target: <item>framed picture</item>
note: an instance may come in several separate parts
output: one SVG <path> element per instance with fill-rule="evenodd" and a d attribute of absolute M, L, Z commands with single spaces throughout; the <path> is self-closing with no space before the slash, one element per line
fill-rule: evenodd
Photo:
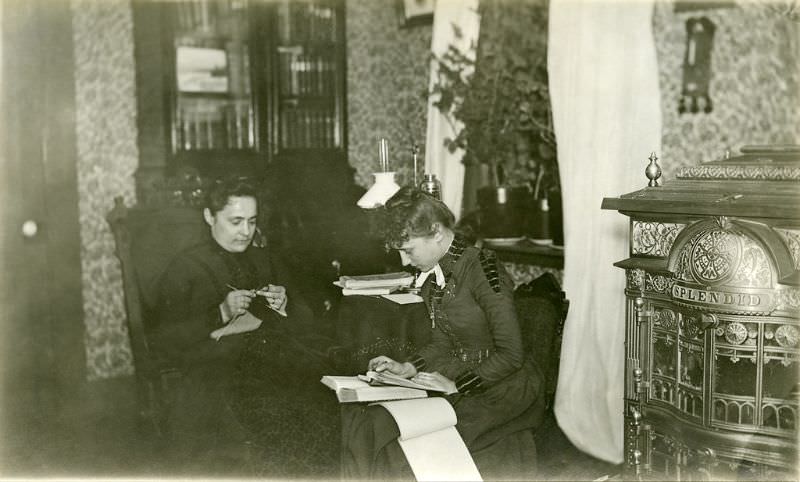
<path fill-rule="evenodd" d="M 435 0 L 396 0 L 398 4 L 398 8 L 400 13 L 401 27 L 409 27 L 421 25 L 431 25 L 433 20 L 434 6 Z"/>
<path fill-rule="evenodd" d="M 227 93 L 229 89 L 227 61 L 227 56 L 225 50 L 220 49 L 179 46 L 176 53 L 176 67 L 178 88 L 180 92 L 193 93 Z"/>
<path fill-rule="evenodd" d="M 736 6 L 734 0 L 673 0 L 674 10 L 676 13 L 689 11 L 710 9 L 715 8 L 728 8 Z"/>

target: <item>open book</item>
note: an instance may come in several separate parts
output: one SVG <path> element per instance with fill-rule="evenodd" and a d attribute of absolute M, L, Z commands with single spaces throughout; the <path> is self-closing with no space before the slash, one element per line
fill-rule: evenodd
<path fill-rule="evenodd" d="M 428 382 L 422 383 L 415 377 L 408 379 L 384 372 L 367 371 L 365 376 L 359 376 L 373 385 L 388 385 L 404 387 L 425 390 L 443 392 L 447 393 L 448 389 L 442 385 L 432 384 Z"/>
<path fill-rule="evenodd" d="M 421 398 L 427 397 L 427 392 L 423 390 L 399 386 L 393 386 L 387 385 L 375 386 L 368 383 L 359 377 L 355 376 L 322 376 L 321 382 L 336 392 L 337 398 L 341 403 L 382 401 Z"/>

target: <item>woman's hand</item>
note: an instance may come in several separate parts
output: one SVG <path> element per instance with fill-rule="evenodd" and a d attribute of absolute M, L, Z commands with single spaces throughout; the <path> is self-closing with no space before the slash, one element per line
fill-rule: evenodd
<path fill-rule="evenodd" d="M 438 372 L 434 372 L 430 373 L 426 372 L 420 372 L 415 376 L 413 380 L 423 385 L 426 385 L 438 387 L 442 387 L 446 389 L 446 394 L 458 393 L 455 382 L 446 377 Z"/>
<path fill-rule="evenodd" d="M 407 362 L 403 363 L 398 362 L 386 356 L 379 356 L 370 360 L 368 364 L 368 370 L 379 372 L 385 372 L 405 378 L 409 378 L 417 374 L 416 369 L 413 364 Z"/>
<path fill-rule="evenodd" d="M 232 290 L 227 294 L 225 299 L 220 305 L 223 318 L 223 323 L 227 323 L 233 319 L 245 313 L 249 307 L 252 300 L 255 295 L 255 292 L 251 290 Z"/>
<path fill-rule="evenodd" d="M 283 286 L 270 284 L 256 291 L 256 294 L 264 296 L 272 309 L 278 311 L 284 311 L 287 301 L 286 288 Z"/>

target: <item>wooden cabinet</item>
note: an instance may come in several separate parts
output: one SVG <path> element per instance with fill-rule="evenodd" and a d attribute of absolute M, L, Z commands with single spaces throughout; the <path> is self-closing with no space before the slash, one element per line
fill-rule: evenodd
<path fill-rule="evenodd" d="M 269 52 L 260 48 L 258 24 L 263 15 L 256 6 L 243 1 L 215 1 L 202 0 L 170 3 L 165 10 L 166 55 L 169 60 L 170 87 L 168 108 L 171 152 L 176 161 L 192 162 L 210 156 L 246 156 L 255 158 L 263 146 L 267 134 L 259 121 L 265 110 L 264 98 L 266 81 L 264 65 L 267 61 Z"/>
<path fill-rule="evenodd" d="M 344 145 L 344 85 L 342 73 L 344 61 L 343 42 L 344 25 L 342 11 L 333 1 L 298 2 L 285 0 L 276 7 L 277 35 L 275 46 L 276 70 L 280 74 L 277 80 L 276 105 L 278 129 L 276 142 L 277 152 L 298 149 L 342 149 Z"/>
<path fill-rule="evenodd" d="M 232 172 L 261 175 L 276 163 L 304 162 L 310 158 L 336 159 L 346 164 L 344 13 L 342 0 L 186 0 L 159 2 L 133 2 L 140 162 L 137 178 L 140 194 L 152 187 L 154 181 L 189 169 L 204 178 Z"/>
<path fill-rule="evenodd" d="M 628 477 L 655 480 L 796 480 L 800 350 L 800 277 L 800 146 L 742 147 L 743 155 L 681 169 L 675 180 L 603 201 L 603 209 L 615 209 L 630 217 L 630 257 L 615 264 L 626 271 L 625 392 L 625 466 Z"/>

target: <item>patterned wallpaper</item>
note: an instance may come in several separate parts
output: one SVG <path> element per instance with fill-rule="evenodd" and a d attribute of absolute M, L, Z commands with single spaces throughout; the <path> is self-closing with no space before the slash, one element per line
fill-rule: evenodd
<path fill-rule="evenodd" d="M 657 2 L 654 14 L 654 30 L 658 57 L 663 121 L 662 152 L 659 159 L 666 180 L 673 178 L 678 168 L 721 158 L 727 148 L 735 155 L 739 146 L 752 144 L 800 143 L 800 62 L 800 23 L 791 21 L 764 2 L 741 1 L 734 7 L 674 13 L 673 2 Z M 686 19 L 705 16 L 716 25 L 711 56 L 711 78 L 709 88 L 713 106 L 713 112 L 679 115 L 677 109 L 681 86 L 682 64 L 686 46 Z"/>
<path fill-rule="evenodd" d="M 104 217 L 113 205 L 113 197 L 122 195 L 130 206 L 135 202 L 134 175 L 138 162 L 136 136 L 132 20 L 129 0 L 72 0 L 75 64 L 79 206 L 83 294 L 86 330 L 85 337 L 89 380 L 132 374 L 132 358 L 125 323 L 121 272 L 114 250 L 113 238 Z"/>
<path fill-rule="evenodd" d="M 388 139 L 391 167 L 398 172 L 397 183 L 403 185 L 412 175 L 411 143 L 420 144 L 419 169 L 422 173 L 427 116 L 427 106 L 423 95 L 427 88 L 429 59 L 432 29 L 430 25 L 400 28 L 400 18 L 396 0 L 346 0 L 347 59 L 347 90 L 349 161 L 356 171 L 355 176 L 357 184 L 367 187 L 373 183 L 372 173 L 378 169 L 378 144 L 381 137 Z"/>

